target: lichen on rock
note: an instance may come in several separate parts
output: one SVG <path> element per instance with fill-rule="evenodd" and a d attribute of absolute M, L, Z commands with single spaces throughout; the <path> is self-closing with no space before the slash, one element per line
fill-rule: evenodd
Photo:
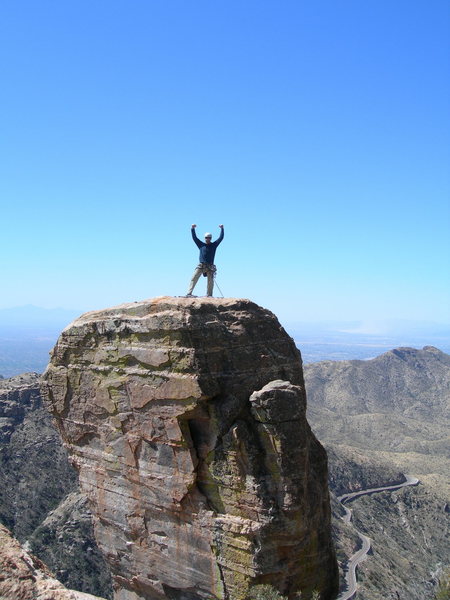
<path fill-rule="evenodd" d="M 331 540 L 326 453 L 311 432 L 305 416 L 306 402 L 300 354 L 273 314 L 247 300 L 174 298 L 164 297 L 85 314 L 64 330 L 55 348 L 44 378 L 43 393 L 79 473 L 81 487 L 91 501 L 98 543 L 112 569 L 116 600 L 187 600 L 216 599 L 245 600 L 252 585 L 269 583 L 290 599 L 300 590 L 306 599 L 313 590 L 319 590 L 324 600 L 332 598 L 337 586 L 337 567 Z"/>

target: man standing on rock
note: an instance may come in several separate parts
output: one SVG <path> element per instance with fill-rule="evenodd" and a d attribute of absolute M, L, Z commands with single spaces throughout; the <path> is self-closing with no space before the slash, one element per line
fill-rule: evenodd
<path fill-rule="evenodd" d="M 196 224 L 193 224 L 191 228 L 191 232 L 194 242 L 200 250 L 200 261 L 193 274 L 188 291 L 187 296 L 191 296 L 195 286 L 199 278 L 202 274 L 207 277 L 207 296 L 211 298 L 213 294 L 214 278 L 216 270 L 214 263 L 214 259 L 217 246 L 220 244 L 224 237 L 224 229 L 223 225 L 219 225 L 221 232 L 219 238 L 213 242 L 211 241 L 212 237 L 212 233 L 205 233 L 205 242 L 203 242 L 197 237 L 195 232 Z"/>

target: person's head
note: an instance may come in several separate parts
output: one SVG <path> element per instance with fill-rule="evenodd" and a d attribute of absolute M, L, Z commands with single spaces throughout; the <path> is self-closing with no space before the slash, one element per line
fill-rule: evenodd
<path fill-rule="evenodd" d="M 205 240 L 206 244 L 212 243 L 211 242 L 212 238 L 212 234 L 210 233 L 205 233 Z"/>

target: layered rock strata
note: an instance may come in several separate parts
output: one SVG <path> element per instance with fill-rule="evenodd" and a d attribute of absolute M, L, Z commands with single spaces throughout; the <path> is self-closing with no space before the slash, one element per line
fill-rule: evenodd
<path fill-rule="evenodd" d="M 91 500 L 98 543 L 112 569 L 116 600 L 158 600 L 245 599 L 252 584 L 271 584 L 291 599 L 300 590 L 307 599 L 316 589 L 324 600 L 333 597 L 337 583 L 337 568 L 331 539 L 326 453 L 311 431 L 305 417 L 306 405 L 301 360 L 298 350 L 272 313 L 246 300 L 224 299 L 160 298 L 85 314 L 62 332 L 44 377 L 43 392 L 79 473 L 81 487 Z"/>

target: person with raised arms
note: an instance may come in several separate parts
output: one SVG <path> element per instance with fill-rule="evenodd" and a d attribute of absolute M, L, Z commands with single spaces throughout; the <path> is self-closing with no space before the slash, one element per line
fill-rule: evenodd
<path fill-rule="evenodd" d="M 207 277 L 207 297 L 213 297 L 214 278 L 216 271 L 216 267 L 214 263 L 215 253 L 218 246 L 222 241 L 224 237 L 224 225 L 219 225 L 221 231 L 219 237 L 212 243 L 212 233 L 205 233 L 205 242 L 201 241 L 197 236 L 195 231 L 196 227 L 196 223 L 191 226 L 191 233 L 194 242 L 200 250 L 199 263 L 195 270 L 191 280 L 187 294 L 187 297 L 192 297 L 194 288 L 198 281 L 201 275 Z"/>

